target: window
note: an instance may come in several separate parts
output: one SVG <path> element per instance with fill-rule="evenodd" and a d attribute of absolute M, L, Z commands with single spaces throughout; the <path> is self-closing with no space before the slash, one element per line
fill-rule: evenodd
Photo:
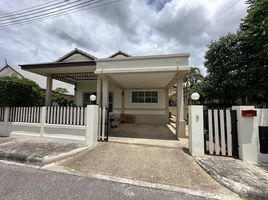
<path fill-rule="evenodd" d="M 158 92 L 156 91 L 133 91 L 132 94 L 132 103 L 158 103 Z"/>
<path fill-rule="evenodd" d="M 113 92 L 109 92 L 109 112 L 113 112 Z"/>

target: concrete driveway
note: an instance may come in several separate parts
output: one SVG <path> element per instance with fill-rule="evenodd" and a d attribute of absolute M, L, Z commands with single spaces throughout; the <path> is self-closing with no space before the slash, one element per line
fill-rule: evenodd
<path fill-rule="evenodd" d="M 158 147 L 143 145 L 126 144 L 110 142 L 100 143 L 93 148 L 84 151 L 68 159 L 57 164 L 56 167 L 72 172 L 76 172 L 84 174 L 101 174 L 116 177 L 128 178 L 128 179 L 145 181 L 153 183 L 166 184 L 198 191 L 210 192 L 216 194 L 232 195 L 234 194 L 219 184 L 213 179 L 201 168 L 199 166 L 190 155 L 188 155 L 187 149 L 182 146 L 174 148 Z"/>
<path fill-rule="evenodd" d="M 148 145 L 152 146 L 165 147 L 179 147 L 181 142 L 184 140 L 179 141 L 176 136 L 174 131 L 168 127 L 168 125 L 147 124 L 135 123 L 123 123 L 125 124 L 120 124 L 118 128 L 111 129 L 109 133 L 109 141 L 114 142 L 120 143 L 135 144 Z"/>

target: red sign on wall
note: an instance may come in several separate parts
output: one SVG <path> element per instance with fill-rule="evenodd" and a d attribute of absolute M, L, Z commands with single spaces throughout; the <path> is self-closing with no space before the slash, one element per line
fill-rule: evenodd
<path fill-rule="evenodd" d="M 257 111 L 255 110 L 242 110 L 242 116 L 251 117 L 257 116 Z"/>

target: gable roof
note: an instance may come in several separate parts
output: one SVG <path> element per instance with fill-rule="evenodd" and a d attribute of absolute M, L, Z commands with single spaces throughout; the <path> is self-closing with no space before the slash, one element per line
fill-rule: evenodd
<path fill-rule="evenodd" d="M 110 56 L 109 57 L 109 58 L 113 58 L 119 55 L 122 55 L 126 57 L 130 57 L 130 55 L 126 53 L 119 50 L 119 51 L 115 53 Z"/>
<path fill-rule="evenodd" d="M 55 61 L 56 62 L 61 62 L 75 54 L 79 54 L 84 56 L 90 59 L 90 60 L 94 60 L 98 58 L 85 52 L 77 48 L 75 48 L 75 49 L 66 54 Z"/>
<path fill-rule="evenodd" d="M 1 72 L 6 69 L 8 68 L 15 72 L 16 74 L 22 78 L 25 78 L 22 74 L 9 65 L 7 63 L 6 66 L 1 69 L 0 68 L 0 72 Z"/>

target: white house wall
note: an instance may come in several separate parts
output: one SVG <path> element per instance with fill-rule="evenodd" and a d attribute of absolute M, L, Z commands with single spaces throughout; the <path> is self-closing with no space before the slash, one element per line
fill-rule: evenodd
<path fill-rule="evenodd" d="M 124 113 L 129 114 L 135 115 L 137 123 L 160 123 L 162 124 L 166 123 L 166 94 L 165 89 L 124 89 Z M 76 105 L 81 106 L 83 105 L 83 92 L 96 92 L 97 85 L 97 81 L 93 80 L 91 81 L 80 81 L 76 86 L 75 101 Z M 158 103 L 132 103 L 132 91 L 158 91 Z M 109 91 L 113 93 L 113 114 L 119 115 L 122 111 L 122 95 L 123 91 L 118 87 L 114 85 L 110 84 L 109 87 Z M 98 93 L 97 96 L 98 99 Z"/>
<path fill-rule="evenodd" d="M 132 57 L 128 57 L 124 59 L 116 59 L 112 60 L 106 59 L 101 59 L 97 60 L 97 64 L 96 73 L 108 73 L 125 72 L 127 73 L 132 72 L 136 72 L 138 69 L 140 72 L 145 71 L 170 71 L 185 70 L 189 70 L 188 63 L 188 56 L 186 55 L 184 56 L 179 56 L 181 57 L 176 56 L 166 57 L 151 58 L 141 57 L 138 60 L 136 56 L 134 60 Z"/>
<path fill-rule="evenodd" d="M 109 91 L 113 93 L 113 112 L 114 114 L 118 114 L 122 113 L 122 93 L 123 91 L 119 88 L 113 85 L 110 85 L 109 87 Z"/>
<path fill-rule="evenodd" d="M 164 89 L 126 89 L 124 94 L 125 108 L 125 113 L 127 114 L 131 114 L 136 116 L 136 122 L 139 123 L 153 123 L 157 124 L 159 123 L 163 124 L 166 123 L 166 93 Z M 158 103 L 132 103 L 132 91 L 157 91 L 158 93 Z"/>

